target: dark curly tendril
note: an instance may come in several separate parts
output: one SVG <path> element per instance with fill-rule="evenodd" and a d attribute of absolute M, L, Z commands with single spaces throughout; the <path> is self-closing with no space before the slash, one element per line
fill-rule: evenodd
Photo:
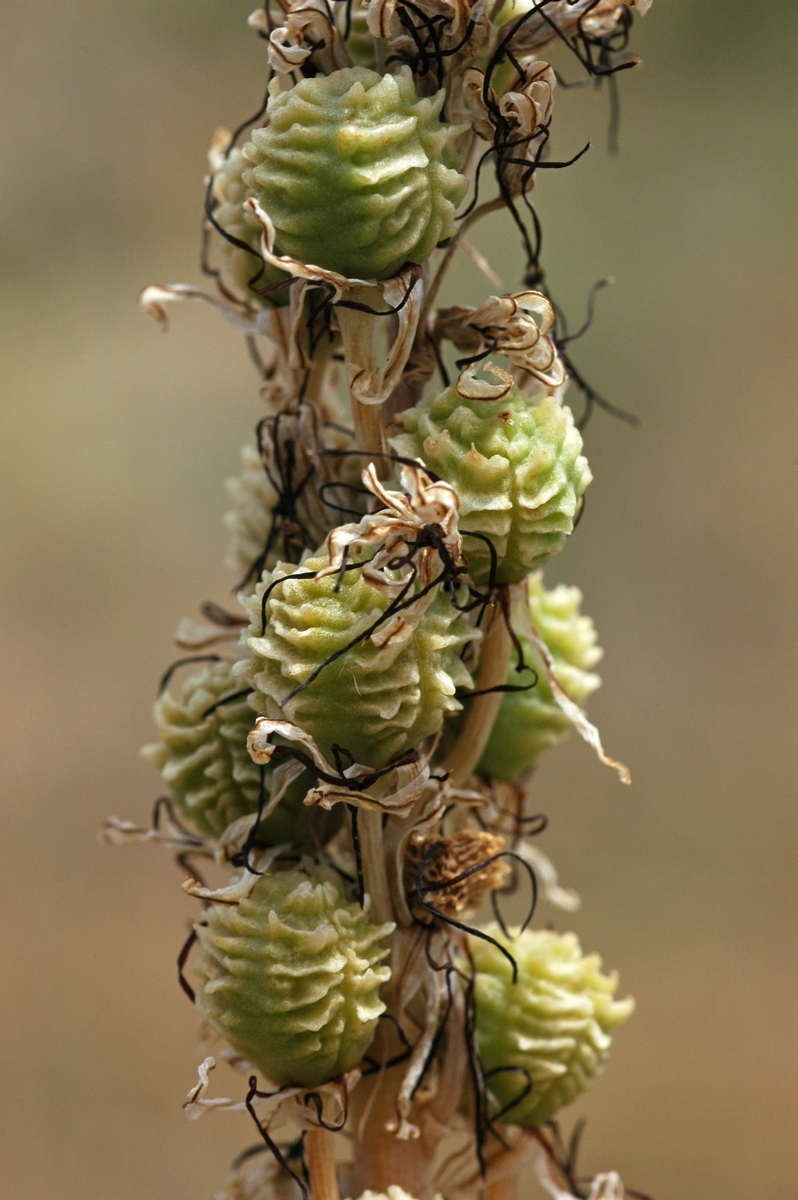
<path fill-rule="evenodd" d="M 193 663 L 204 662 L 219 662 L 224 661 L 219 654 L 207 654 L 203 655 L 195 655 L 183 657 L 173 662 L 160 679 L 157 694 L 160 698 L 168 686 L 174 673 L 180 668 Z"/>
<path fill-rule="evenodd" d="M 270 1093 L 259 1091 L 257 1085 L 257 1076 L 253 1075 L 249 1079 L 249 1088 L 245 1102 L 246 1107 L 260 1134 L 267 1148 L 271 1153 L 280 1167 L 287 1173 L 300 1189 L 302 1200 L 310 1200 L 308 1188 L 299 1174 L 294 1170 L 278 1145 L 271 1137 L 267 1129 L 260 1121 L 255 1110 L 253 1102 L 255 1098 L 269 1098 L 278 1093 Z"/>

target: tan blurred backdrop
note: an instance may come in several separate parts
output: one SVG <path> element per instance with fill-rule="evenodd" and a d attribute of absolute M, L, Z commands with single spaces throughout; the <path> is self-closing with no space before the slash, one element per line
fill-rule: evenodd
<path fill-rule="evenodd" d="M 795 704 L 795 308 L 795 32 L 793 0 L 658 0 L 633 35 L 646 67 L 621 79 L 621 157 L 606 154 L 607 96 L 579 90 L 557 95 L 555 152 L 567 158 L 591 135 L 592 152 L 568 172 L 547 172 L 537 187 L 551 284 L 577 324 L 590 283 L 611 272 L 619 282 L 599 299 L 597 324 L 574 354 L 602 391 L 643 418 L 636 432 L 598 412 L 586 436 L 595 476 L 583 524 L 549 576 L 581 584 L 605 648 L 604 687 L 591 705 L 608 748 L 631 764 L 635 786 L 627 791 L 576 742 L 552 754 L 540 773 L 536 796 L 552 823 L 542 842 L 585 904 L 572 922 L 588 949 L 599 949 L 640 1003 L 604 1078 L 577 1110 L 589 1116 L 582 1164 L 590 1171 L 612 1167 L 657 1200 L 794 1200 L 798 1193 L 796 1141 Z M 174 960 L 190 911 L 168 856 L 154 849 L 98 847 L 94 832 L 107 812 L 145 820 L 158 783 L 136 748 L 151 737 L 150 707 L 177 619 L 208 597 L 224 602 L 232 581 L 222 569 L 222 485 L 260 413 L 255 376 L 236 335 L 200 307 L 177 310 L 167 337 L 136 311 L 136 292 L 149 281 L 198 280 L 196 256 L 204 151 L 216 124 L 233 125 L 259 105 L 264 52 L 243 25 L 250 6 L 214 0 L 4 0 L 0 16 L 2 340 L 2 841 L 0 952 L 0 1198 L 18 1200 L 210 1200 L 235 1152 L 254 1141 L 245 1118 L 216 1115 L 190 1125 L 179 1106 L 195 1076 L 194 1016 L 174 981 Z M 522 262 L 509 221 L 493 221 L 476 239 L 511 290 Z M 467 263 L 453 285 L 483 296 L 487 287 Z"/>

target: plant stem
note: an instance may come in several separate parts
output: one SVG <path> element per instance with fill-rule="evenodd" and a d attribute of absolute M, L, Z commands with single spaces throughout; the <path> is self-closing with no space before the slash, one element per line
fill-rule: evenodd
<path fill-rule="evenodd" d="M 461 786 L 477 765 L 489 738 L 502 698 L 502 692 L 476 696 L 469 704 L 466 716 L 458 740 L 443 762 L 443 769 L 449 772 L 451 784 L 456 787 Z M 511 641 L 504 612 L 504 605 L 495 598 L 488 611 L 488 625 L 482 644 L 476 690 L 481 691 L 503 685 L 506 681 L 510 661 Z"/>
<path fill-rule="evenodd" d="M 423 332 L 426 326 L 426 320 L 436 299 L 446 273 L 449 268 L 462 239 L 468 230 L 481 218 L 504 207 L 504 201 L 500 196 L 493 200 L 487 201 L 473 210 L 459 225 L 457 231 L 451 239 L 441 262 L 425 297 L 424 304 L 419 320 L 419 330 Z"/>
<path fill-rule="evenodd" d="M 313 1200 L 341 1200 L 336 1171 L 333 1134 L 323 1129 L 314 1129 L 307 1132 L 305 1139 L 305 1152 Z"/>
<path fill-rule="evenodd" d="M 365 889 L 371 898 L 371 916 L 374 921 L 382 923 L 394 920 L 393 906 L 391 901 L 387 873 L 382 818 L 382 812 L 363 808 L 358 810 L 358 829 L 363 866 Z"/>
<path fill-rule="evenodd" d="M 380 452 L 384 449 L 383 442 L 383 429 L 382 404 L 364 404 L 353 398 L 352 406 L 356 445 L 358 449 L 368 452 Z"/>

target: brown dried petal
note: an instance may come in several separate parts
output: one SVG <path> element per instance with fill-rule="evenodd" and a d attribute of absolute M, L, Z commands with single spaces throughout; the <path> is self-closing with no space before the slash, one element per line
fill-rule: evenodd
<path fill-rule="evenodd" d="M 418 901 L 416 883 L 423 863 L 433 849 L 438 848 L 424 870 L 422 889 L 426 901 L 446 916 L 457 918 L 463 914 L 477 910 L 490 892 L 502 887 L 510 871 L 510 865 L 503 859 L 497 859 L 458 882 L 450 885 L 449 881 L 456 879 L 470 869 L 485 863 L 504 849 L 504 837 L 483 831 L 463 830 L 448 838 L 414 833 L 407 842 L 404 860 L 404 884 L 409 904 L 414 916 L 423 923 L 430 923 L 434 919 Z"/>

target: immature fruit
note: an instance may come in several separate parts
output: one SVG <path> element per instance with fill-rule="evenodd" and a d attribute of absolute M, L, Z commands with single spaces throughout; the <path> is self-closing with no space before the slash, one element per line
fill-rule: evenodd
<path fill-rule="evenodd" d="M 504 694 L 488 743 L 477 767 L 478 773 L 497 780 L 510 780 L 530 767 L 542 751 L 564 740 L 570 731 L 572 725 L 555 700 L 538 657 L 522 633 L 520 639 L 525 662 L 531 668 L 518 673 L 512 665 L 507 677 L 507 684 L 523 687 L 534 682 L 533 670 L 537 675 L 535 686 L 526 692 Z M 533 622 L 552 655 L 556 679 L 571 699 L 581 706 L 601 684 L 601 678 L 590 670 L 602 657 L 603 651 L 596 645 L 597 635 L 591 618 L 579 614 L 582 595 L 578 588 L 561 585 L 546 591 L 540 572 L 528 579 L 528 600 Z"/>
<path fill-rule="evenodd" d="M 214 226 L 213 239 L 222 261 L 224 275 L 238 292 L 258 303 L 287 304 L 289 297 L 288 287 L 266 292 L 271 285 L 289 278 L 285 273 L 264 262 L 260 252 L 262 228 L 257 218 L 243 203 L 254 193 L 241 176 L 251 165 L 244 156 L 241 149 L 233 148 L 215 172 L 211 189 L 211 197 Z"/>
<path fill-rule="evenodd" d="M 196 970 L 199 983 L 195 1002 L 202 1015 L 233 1049 L 276 1084 L 317 1086 L 354 1067 L 365 1052 L 384 1007 L 377 989 L 390 978 L 390 968 L 378 965 L 388 952 L 376 944 L 394 928 L 391 924 L 376 926 L 367 920 L 367 910 L 345 898 L 339 877 L 331 870 L 309 864 L 303 868 L 263 876 L 249 898 L 236 905 L 210 906 L 196 928 L 201 948 Z"/>
<path fill-rule="evenodd" d="M 225 481 L 225 489 L 234 506 L 223 517 L 229 536 L 226 561 L 235 571 L 238 579 L 244 579 L 263 553 L 268 540 L 278 496 L 265 471 L 262 459 L 254 446 L 246 445 L 241 450 L 242 469 L 239 474 Z"/>
<path fill-rule="evenodd" d="M 495 548 L 498 564 L 497 583 L 514 583 L 541 565 L 561 549 L 572 530 L 578 502 L 592 477 L 586 460 L 581 454 L 582 440 L 569 409 L 549 396 L 535 403 L 516 387 L 501 401 L 464 400 L 453 387 L 400 413 L 396 419 L 404 431 L 389 439 L 392 447 L 399 455 L 415 457 L 455 487 L 460 499 L 460 528 L 487 536 Z M 485 541 L 463 537 L 470 575 L 482 585 L 490 578 L 491 556 Z"/>
<path fill-rule="evenodd" d="M 634 1000 L 614 1001 L 618 977 L 601 973 L 601 959 L 596 955 L 583 955 L 575 934 L 559 935 L 549 931 L 527 931 L 508 939 L 495 923 L 485 930 L 511 953 L 518 965 L 518 983 L 512 984 L 512 966 L 494 945 L 470 936 L 469 947 L 475 967 L 476 1043 L 489 1088 L 500 1109 L 512 1104 L 502 1118 L 508 1123 L 533 1128 L 542 1125 L 586 1089 L 591 1079 L 599 1073 L 611 1047 L 611 1032 L 633 1013 Z"/>
<path fill-rule="evenodd" d="M 189 821 L 200 834 L 218 838 L 232 822 L 259 809 L 260 769 L 250 758 L 246 744 L 247 735 L 255 721 L 255 714 L 244 696 L 226 703 L 217 702 L 242 691 L 242 681 L 232 674 L 232 662 L 224 661 L 208 665 L 185 681 L 176 697 L 166 690 L 154 705 L 154 716 L 162 741 L 145 747 L 142 752 L 162 773 L 179 816 Z M 310 783 L 306 775 L 290 788 L 274 812 L 261 825 L 258 842 L 265 845 L 294 841 L 306 811 L 301 803 Z"/>
<path fill-rule="evenodd" d="M 479 635 L 443 592 L 420 600 L 420 610 L 405 609 L 397 625 L 391 617 L 349 650 L 350 643 L 376 623 L 392 602 L 389 596 L 366 581 L 358 569 L 320 579 L 306 577 L 329 563 L 326 556 L 308 559 L 299 567 L 279 563 L 273 573 L 266 572 L 253 597 L 244 602 L 253 621 L 245 638 L 251 656 L 236 667 L 255 689 L 250 701 L 270 718 L 292 720 L 313 736 L 330 763 L 334 761 L 333 744 L 350 753 L 355 761 L 378 769 L 440 729 L 444 714 L 461 709 L 455 689 L 472 686 L 472 680 L 459 655 L 464 644 Z M 287 697 L 333 655 L 337 655 L 306 688 L 286 703 Z M 263 629 L 262 598 L 268 588 Z"/>
<path fill-rule="evenodd" d="M 275 225 L 277 252 L 349 277 L 383 279 L 392 276 L 407 262 L 422 263 L 439 242 L 453 235 L 455 210 L 468 188 L 459 171 L 453 144 L 463 129 L 443 124 L 439 119 L 445 92 L 419 99 L 409 66 L 384 76 L 364 67 L 345 68 L 329 75 L 303 79 L 287 92 L 273 86 L 266 127 L 254 130 L 243 152 L 253 166 L 242 175 Z"/>

